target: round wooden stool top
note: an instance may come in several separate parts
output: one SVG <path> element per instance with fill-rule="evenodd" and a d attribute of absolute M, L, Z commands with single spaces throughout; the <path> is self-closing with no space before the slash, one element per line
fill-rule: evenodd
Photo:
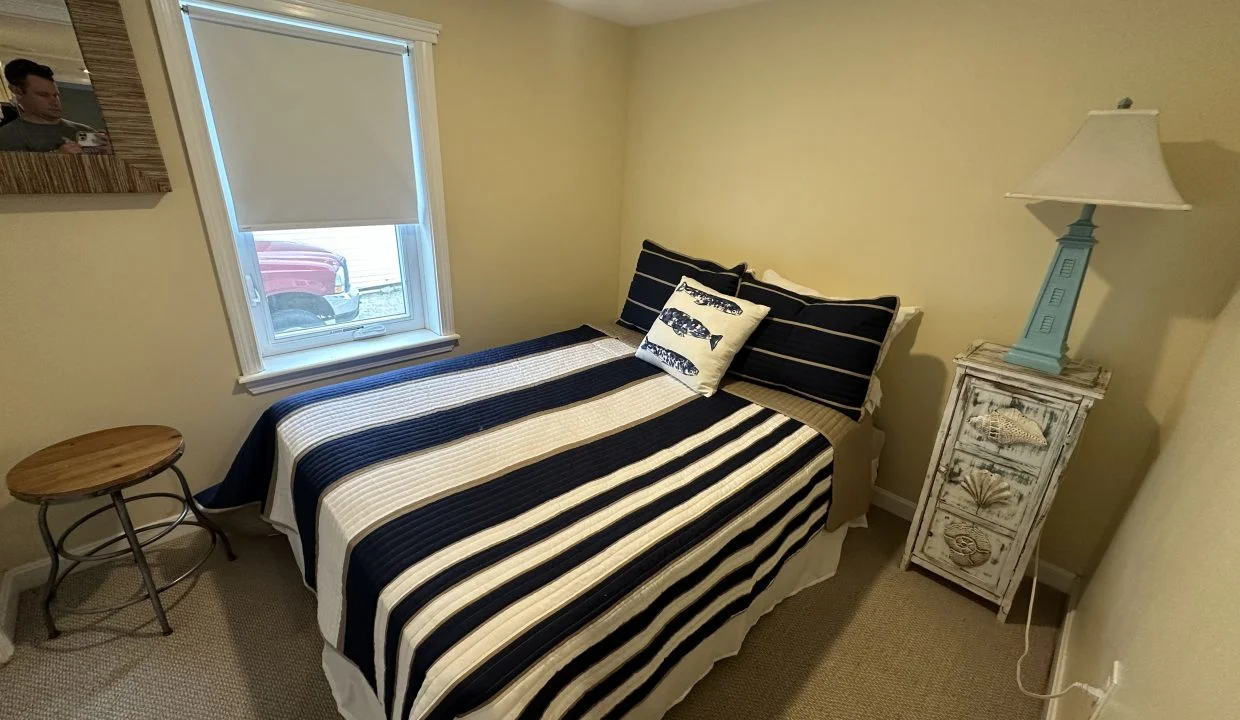
<path fill-rule="evenodd" d="M 169 426 L 141 425 L 108 429 L 79 436 L 47 447 L 22 460 L 9 471 L 6 479 L 10 494 L 21 500 L 34 503 L 92 497 L 119 490 L 150 478 L 171 466 L 184 453 L 183 435 Z"/>

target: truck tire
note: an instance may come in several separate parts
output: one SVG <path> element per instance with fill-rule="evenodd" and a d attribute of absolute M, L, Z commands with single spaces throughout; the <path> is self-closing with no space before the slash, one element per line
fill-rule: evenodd
<path fill-rule="evenodd" d="M 286 308 L 273 311 L 271 316 L 273 327 L 276 333 L 280 333 L 303 329 L 322 327 L 326 323 L 317 315 L 307 310 L 294 308 Z"/>

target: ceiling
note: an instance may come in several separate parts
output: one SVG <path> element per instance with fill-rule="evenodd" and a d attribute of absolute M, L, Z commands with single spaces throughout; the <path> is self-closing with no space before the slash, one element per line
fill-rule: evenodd
<path fill-rule="evenodd" d="M 550 0 L 560 5 L 622 24 L 632 26 L 648 25 L 675 19 L 708 13 L 727 8 L 765 1 L 766 0 Z"/>

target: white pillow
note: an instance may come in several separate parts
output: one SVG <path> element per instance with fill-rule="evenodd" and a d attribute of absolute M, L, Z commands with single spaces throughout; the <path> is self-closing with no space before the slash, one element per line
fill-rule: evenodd
<path fill-rule="evenodd" d="M 879 371 L 894 338 L 918 315 L 923 311 L 921 307 L 901 305 L 881 349 L 875 368 L 875 373 Z M 767 269 L 761 279 L 765 282 L 775 285 L 799 294 L 819 297 L 830 300 L 848 300 L 849 298 L 832 297 L 812 288 L 798 284 L 785 278 L 772 269 Z M 881 384 L 878 377 L 873 376 L 864 405 L 865 410 L 871 414 L 879 407 L 882 395 Z"/>
<path fill-rule="evenodd" d="M 708 397 L 715 392 L 734 356 L 769 311 L 768 307 L 719 293 L 684 275 L 640 345 L 636 356 L 661 368 L 696 392 Z"/>

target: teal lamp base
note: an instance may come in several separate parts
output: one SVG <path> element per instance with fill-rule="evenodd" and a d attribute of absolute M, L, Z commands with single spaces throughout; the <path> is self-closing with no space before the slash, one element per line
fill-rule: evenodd
<path fill-rule="evenodd" d="M 1048 374 L 1059 375 L 1068 362 L 1066 352 L 1061 352 L 1056 355 L 1048 355 L 1014 346 L 1004 357 L 1005 362 L 1031 368 Z"/>
<path fill-rule="evenodd" d="M 1067 234 L 1059 238 L 1056 255 L 1048 270 L 1037 301 L 1031 313 L 1021 337 L 1004 357 L 1004 361 L 1054 375 L 1060 374 L 1068 362 L 1066 342 L 1092 250 L 1097 241 L 1093 237 L 1094 226 L 1092 219 L 1096 206 L 1092 204 L 1085 204 L 1079 219 L 1070 225 Z"/>

